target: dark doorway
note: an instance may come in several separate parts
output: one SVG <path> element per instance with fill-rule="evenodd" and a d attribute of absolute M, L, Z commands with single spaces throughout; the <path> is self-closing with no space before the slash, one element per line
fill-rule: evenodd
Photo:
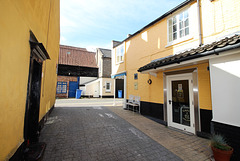
<path fill-rule="evenodd" d="M 37 142 L 38 140 L 39 126 L 38 128 L 39 114 L 40 103 L 41 83 L 42 63 L 42 62 L 38 60 L 38 58 L 34 55 L 36 54 L 31 53 L 30 64 L 29 74 L 28 83 L 27 102 L 26 105 L 25 122 L 24 127 L 24 139 L 31 143 L 32 142 Z"/>
<path fill-rule="evenodd" d="M 116 89 L 115 93 L 115 97 L 118 98 L 118 91 L 121 90 L 122 90 L 122 99 L 124 95 L 124 79 L 116 79 L 116 84 L 115 89 Z"/>

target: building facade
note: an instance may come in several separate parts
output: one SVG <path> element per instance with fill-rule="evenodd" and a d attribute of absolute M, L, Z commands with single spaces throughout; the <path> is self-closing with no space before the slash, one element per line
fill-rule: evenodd
<path fill-rule="evenodd" d="M 236 150 L 232 158 L 236 159 L 239 158 L 239 139 L 236 134 L 239 133 L 240 125 L 240 119 L 236 115 L 240 112 L 238 107 L 237 94 L 239 90 L 239 70 L 240 66 L 239 59 L 240 54 L 239 45 L 239 40 L 240 22 L 236 21 L 240 16 L 238 12 L 240 6 L 240 2 L 236 0 L 230 2 L 226 0 L 186 0 L 178 6 L 164 14 L 157 19 L 120 42 L 113 41 L 112 58 L 112 77 L 116 78 L 120 77 L 124 77 L 124 88 L 126 89 L 125 102 L 129 99 L 129 95 L 140 96 L 141 101 L 140 108 L 141 114 L 157 118 L 165 125 L 195 134 L 199 136 L 207 137 L 212 133 L 220 133 L 227 137 L 230 143 Z"/>
<path fill-rule="evenodd" d="M 1 111 L 0 118 L 0 143 L 0 160 L 20 160 L 22 152 L 27 145 L 37 142 L 41 124 L 43 123 L 47 115 L 54 105 L 55 101 L 56 81 L 57 77 L 56 70 L 58 61 L 60 32 L 60 4 L 59 0 L 47 1 L 49 0 L 35 1 L 28 0 L 20 1 L 6 0 L 8 1 L 1 1 L 0 10 L 2 16 L 0 18 L 1 25 L 0 36 L 0 73 L 1 78 L 0 89 L 1 89 L 0 96 Z"/>
<path fill-rule="evenodd" d="M 58 72 L 56 96 L 58 98 L 70 98 L 75 97 L 76 93 L 76 89 L 79 89 L 80 81 L 81 78 L 85 79 L 85 77 L 89 78 L 90 79 L 98 76 L 98 68 L 96 63 L 95 54 L 94 52 L 90 52 L 83 48 L 68 46 L 64 45 L 60 45 L 60 52 L 59 57 Z"/>
<path fill-rule="evenodd" d="M 84 83 L 82 87 L 81 88 L 83 91 L 84 96 L 91 97 L 111 98 L 114 96 L 114 81 L 115 80 L 111 79 L 111 50 L 108 49 L 98 48 L 96 50 L 96 60 L 98 68 L 98 78 L 89 82 Z"/>

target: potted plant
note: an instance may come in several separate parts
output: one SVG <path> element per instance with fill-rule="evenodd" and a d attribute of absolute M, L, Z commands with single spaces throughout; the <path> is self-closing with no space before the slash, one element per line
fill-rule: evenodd
<path fill-rule="evenodd" d="M 211 139 L 211 149 L 212 149 L 215 161 L 229 161 L 233 152 L 233 148 L 227 144 L 226 140 L 222 135 L 218 134 L 214 134 Z"/>

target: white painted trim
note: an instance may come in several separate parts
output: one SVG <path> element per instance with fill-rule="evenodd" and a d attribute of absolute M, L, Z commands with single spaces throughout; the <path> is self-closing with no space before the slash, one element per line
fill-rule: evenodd
<path fill-rule="evenodd" d="M 190 74 L 185 74 L 171 75 L 166 77 L 167 81 L 167 102 L 168 126 L 174 127 L 183 130 L 185 130 L 194 134 L 195 134 L 195 121 L 194 112 L 193 95 L 193 86 L 192 82 L 193 78 L 192 77 L 192 73 Z M 182 125 L 183 124 L 174 123 L 172 120 L 172 102 L 169 106 L 168 100 L 172 100 L 172 87 L 171 82 L 175 80 L 188 80 L 189 82 L 189 99 L 190 113 L 190 126 Z"/>

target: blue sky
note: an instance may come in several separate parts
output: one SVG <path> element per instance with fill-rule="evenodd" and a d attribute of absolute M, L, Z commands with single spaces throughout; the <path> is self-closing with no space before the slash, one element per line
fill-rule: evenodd
<path fill-rule="evenodd" d="M 114 40 L 120 41 L 124 40 L 127 36 L 127 34 L 132 34 L 145 26 L 149 23 L 156 19 L 166 12 L 183 2 L 185 0 L 61 0 L 60 13 L 60 23 L 61 31 L 60 44 L 65 45 L 87 48 L 89 50 L 93 50 L 96 48 L 111 48 L 111 41 Z"/>

